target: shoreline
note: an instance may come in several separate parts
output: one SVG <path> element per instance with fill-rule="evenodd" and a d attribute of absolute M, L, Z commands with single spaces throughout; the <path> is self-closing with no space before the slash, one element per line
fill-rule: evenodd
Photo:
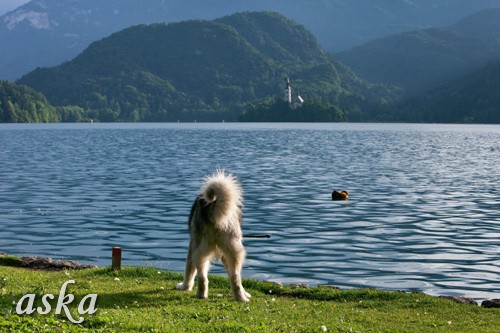
<path fill-rule="evenodd" d="M 14 267 L 19 268 L 38 270 L 50 272 L 52 271 L 75 270 L 80 270 L 104 268 L 96 265 L 82 264 L 72 260 L 54 260 L 49 257 L 40 257 L 34 256 L 18 257 L 9 255 L 5 253 L 0 253 L 0 266 Z M 437 296 L 431 295 L 421 292 L 416 292 L 427 296 L 447 299 L 458 303 L 489 308 L 500 308 L 500 299 L 492 297 L 491 298 L 482 300 L 481 303 L 472 298 L 462 296 L 444 295 Z M 292 283 L 285 286 L 296 288 L 310 289 L 309 284 L 297 283 Z M 342 290 L 339 287 L 331 285 L 320 285 L 310 288 L 318 288 L 323 287 L 335 290 Z M 271 284 L 282 287 L 283 283 L 279 282 L 265 280 L 260 282 Z M 414 293 L 414 291 L 410 292 L 402 290 L 392 291 L 388 291 L 386 292 Z M 254 279 L 248 278 L 247 280 L 252 280 L 259 281 Z"/>

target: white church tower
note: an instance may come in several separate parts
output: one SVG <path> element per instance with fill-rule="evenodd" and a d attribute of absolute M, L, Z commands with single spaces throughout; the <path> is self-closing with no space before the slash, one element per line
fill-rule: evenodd
<path fill-rule="evenodd" d="M 289 103 L 291 104 L 292 102 L 292 93 L 289 79 L 288 77 L 284 80 L 286 80 L 286 86 L 284 94 L 284 100 Z"/>
<path fill-rule="evenodd" d="M 295 109 L 302 106 L 304 102 L 304 100 L 298 93 L 296 98 L 293 102 L 292 99 L 292 89 L 290 85 L 290 81 L 288 77 L 285 79 L 286 85 L 286 87 L 284 93 L 284 100 L 289 103 L 289 105 L 293 108 L 291 109 Z"/>

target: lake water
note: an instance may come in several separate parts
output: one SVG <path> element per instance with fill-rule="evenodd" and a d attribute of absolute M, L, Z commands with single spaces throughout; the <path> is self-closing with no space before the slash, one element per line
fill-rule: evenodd
<path fill-rule="evenodd" d="M 204 176 L 221 167 L 237 175 L 244 189 L 244 233 L 271 234 L 271 239 L 245 239 L 248 254 L 243 273 L 244 277 L 294 283 L 329 284 L 347 288 L 371 287 L 394 290 L 417 290 L 436 295 L 460 295 L 480 299 L 500 297 L 500 126 L 383 124 L 50 124 L 0 125 L 0 251 L 18 255 L 41 255 L 109 266 L 112 246 L 123 247 L 124 264 L 150 266 L 183 272 L 188 243 L 187 216 Z M 340 202 L 330 201 L 332 189 L 349 190 L 351 200 Z M 222 266 L 216 263 L 211 272 L 223 274 Z"/>

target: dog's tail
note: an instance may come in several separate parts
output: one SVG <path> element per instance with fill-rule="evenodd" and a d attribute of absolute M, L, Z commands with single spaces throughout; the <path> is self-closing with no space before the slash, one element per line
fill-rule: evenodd
<path fill-rule="evenodd" d="M 223 171 L 217 171 L 212 175 L 206 177 L 203 185 L 201 191 L 207 204 L 211 206 L 213 221 L 219 225 L 219 227 L 226 229 L 231 223 L 241 223 L 242 193 L 242 189 L 235 176 L 231 174 L 227 174 Z"/>

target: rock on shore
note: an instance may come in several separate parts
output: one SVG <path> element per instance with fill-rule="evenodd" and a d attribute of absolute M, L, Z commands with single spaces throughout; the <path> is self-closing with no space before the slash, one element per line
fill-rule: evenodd
<path fill-rule="evenodd" d="M 481 304 L 482 307 L 491 308 L 500 308 L 500 299 L 492 299 L 490 300 L 484 300 Z"/>
<path fill-rule="evenodd" d="M 81 269 L 97 268 L 99 266 L 93 265 L 89 265 L 81 264 L 77 262 L 70 260 L 54 260 L 48 257 L 34 257 L 31 256 L 27 257 L 21 257 L 21 266 L 24 267 L 37 269 L 50 270 L 76 269 L 78 270 Z"/>
<path fill-rule="evenodd" d="M 77 262 L 70 260 L 54 260 L 50 257 L 46 257 L 28 256 L 20 258 L 8 255 L 8 254 L 0 252 L 0 257 L 5 257 L 2 259 L 6 258 L 10 260 L 2 260 L 2 262 L 8 266 L 12 266 L 35 269 L 46 270 L 56 270 L 71 269 L 78 270 L 82 269 L 99 268 L 95 265 L 91 265 L 81 264 Z"/>

